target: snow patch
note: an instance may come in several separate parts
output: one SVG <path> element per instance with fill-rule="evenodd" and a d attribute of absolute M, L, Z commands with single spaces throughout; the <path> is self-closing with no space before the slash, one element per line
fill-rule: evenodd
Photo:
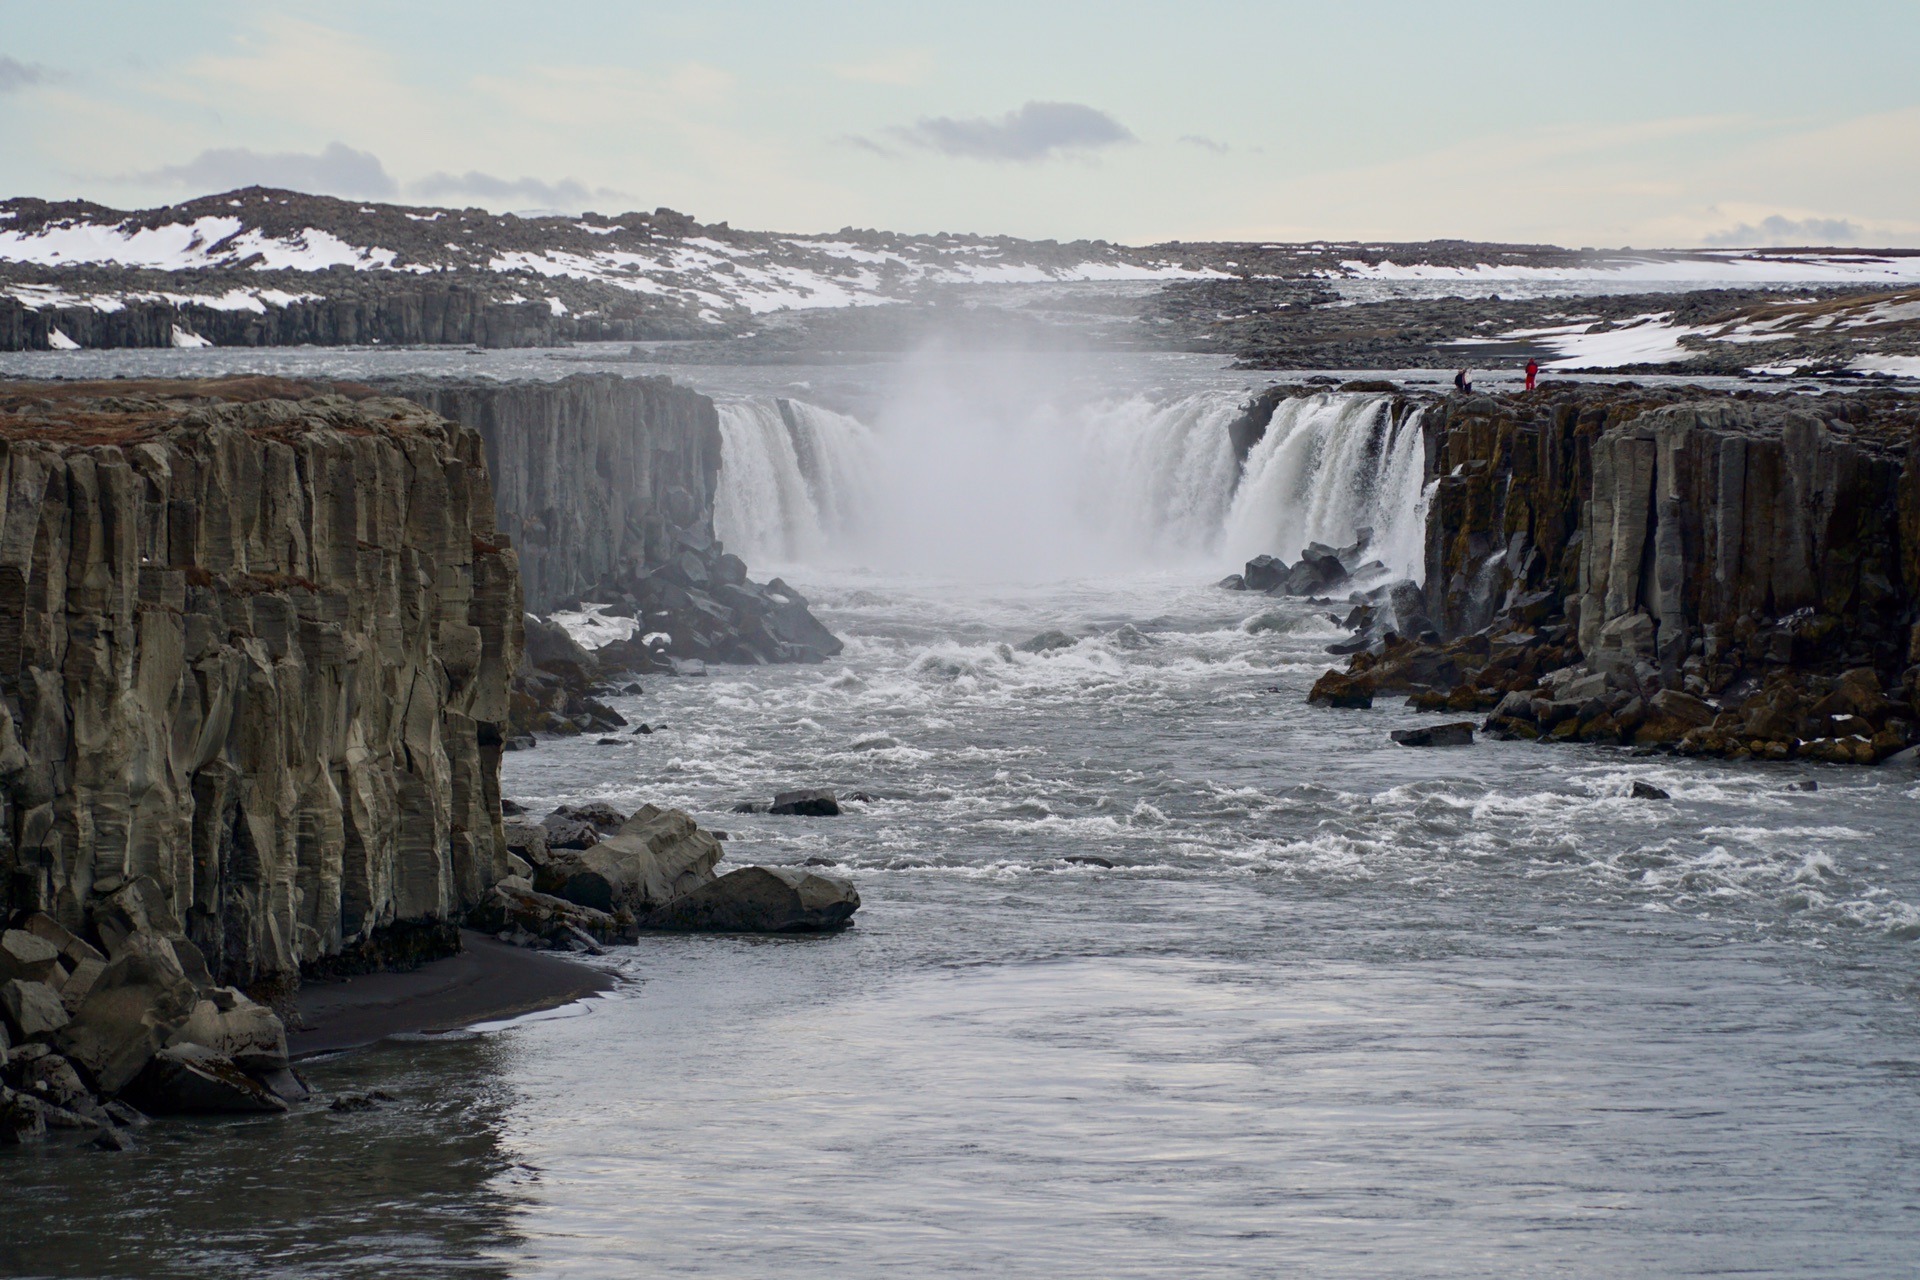
<path fill-rule="evenodd" d="M 1899 378 L 1920 378 L 1920 356 L 1878 355 L 1866 355 L 1855 358 L 1850 367 L 1860 372 L 1884 374 Z"/>

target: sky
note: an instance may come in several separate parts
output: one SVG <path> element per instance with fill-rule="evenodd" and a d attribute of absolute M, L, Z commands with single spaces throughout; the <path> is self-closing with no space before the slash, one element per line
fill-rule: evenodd
<path fill-rule="evenodd" d="M 1461 239 L 1632 248 L 1749 244 L 1920 246 L 1920 3 L 1915 0 L 1402 3 L 1076 2 L 753 2 L 336 0 L 326 6 L 227 1 L 0 0 L 0 192 L 143 208 L 254 183 L 406 203 L 609 212 L 665 206 L 744 228 L 807 232 L 847 226 L 1149 243 L 1177 239 Z"/>

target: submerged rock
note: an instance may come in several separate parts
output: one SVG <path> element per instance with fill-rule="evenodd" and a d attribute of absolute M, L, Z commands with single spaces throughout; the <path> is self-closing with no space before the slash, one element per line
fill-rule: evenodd
<path fill-rule="evenodd" d="M 128 1090 L 129 1097 L 144 1110 L 153 1114 L 208 1113 L 274 1113 L 287 1111 L 289 1104 L 223 1056 L 201 1045 L 183 1044 L 166 1048 L 157 1053 Z"/>
<path fill-rule="evenodd" d="M 1079 642 L 1077 638 L 1059 630 L 1047 630 L 1037 634 L 1016 647 L 1019 651 L 1034 654 L 1043 654 L 1075 647 Z"/>
<path fill-rule="evenodd" d="M 832 931 L 844 927 L 861 904 L 852 882 L 803 867 L 749 867 L 735 869 L 641 919 L 642 928 L 674 931 L 787 933 Z"/>
<path fill-rule="evenodd" d="M 777 793 L 766 812 L 777 815 L 802 816 L 840 816 L 842 811 L 833 791 L 825 789 L 802 789 Z"/>
<path fill-rule="evenodd" d="M 1474 740 L 1474 725 L 1470 722 L 1456 722 L 1406 730 L 1395 730 L 1390 732 L 1391 740 L 1399 745 L 1411 747 L 1439 747 L 1472 745 Z"/>

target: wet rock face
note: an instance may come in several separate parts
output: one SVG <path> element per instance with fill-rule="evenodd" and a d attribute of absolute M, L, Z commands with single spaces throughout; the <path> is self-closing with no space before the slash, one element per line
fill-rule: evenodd
<path fill-rule="evenodd" d="M 218 401 L 218 385 L 130 397 L 10 384 L 0 426 L 0 915 L 40 909 L 77 935 L 109 937 L 175 920 L 216 983 L 290 987 L 303 966 L 375 938 L 397 922 L 454 920 L 506 873 L 508 855 L 499 825 L 498 762 L 509 678 L 520 657 L 520 611 L 516 555 L 496 532 L 480 437 L 396 398 Z M 159 898 L 126 904 L 123 885 L 152 884 Z"/>

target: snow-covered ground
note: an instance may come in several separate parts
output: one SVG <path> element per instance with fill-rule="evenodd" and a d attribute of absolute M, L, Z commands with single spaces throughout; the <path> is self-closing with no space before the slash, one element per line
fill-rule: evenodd
<path fill-rule="evenodd" d="M 1844 336 L 1867 345 L 1891 338 L 1913 347 L 1913 331 L 1920 326 L 1920 294 L 1902 292 L 1889 295 L 1828 299 L 1788 297 L 1704 324 L 1676 324 L 1673 311 L 1650 313 L 1605 323 L 1595 316 L 1572 316 L 1563 324 L 1457 339 L 1452 345 L 1467 347 L 1524 343 L 1553 353 L 1542 365 L 1547 370 L 1599 369 L 1681 363 L 1724 345 L 1742 349 L 1752 360 L 1745 366 L 1752 373 L 1792 374 L 1805 362 L 1794 354 L 1805 351 L 1807 342 Z M 1836 363 L 1857 372 L 1920 379 L 1920 355 L 1877 351 L 1869 346 Z"/>
<path fill-rule="evenodd" d="M 1512 263 L 1482 263 L 1466 266 L 1346 260 L 1324 273 L 1327 277 L 1383 280 L 1539 283 L 1558 282 L 1632 283 L 1650 285 L 1677 283 L 1709 287 L 1762 287 L 1795 283 L 1832 285 L 1920 283 L 1920 256 L 1893 256 L 1827 251 L 1797 255 L 1744 251 L 1701 251 L 1607 257 L 1571 266 L 1535 266 Z"/>

